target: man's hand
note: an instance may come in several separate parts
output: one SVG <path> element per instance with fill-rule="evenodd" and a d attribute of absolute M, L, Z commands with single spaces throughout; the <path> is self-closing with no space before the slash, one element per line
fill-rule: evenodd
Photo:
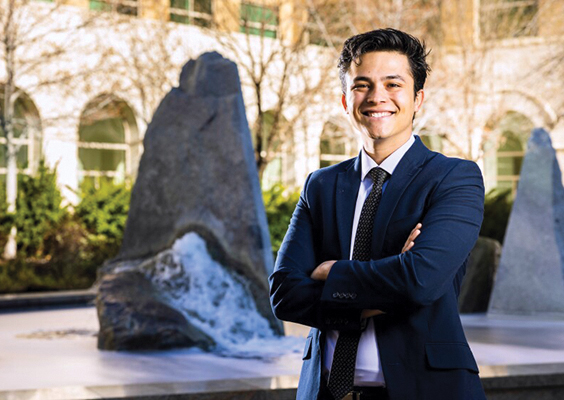
<path fill-rule="evenodd" d="M 415 244 L 415 240 L 421 232 L 420 229 L 422 228 L 422 224 L 420 223 L 419 222 L 411 232 L 404 245 L 401 252 L 402 253 L 409 251 L 414 245 Z"/>
<path fill-rule="evenodd" d="M 380 310 L 368 309 L 363 309 L 361 313 L 361 319 L 364 319 L 373 317 L 379 315 L 384 314 L 384 312 Z"/>
<path fill-rule="evenodd" d="M 329 261 L 325 261 L 315 268 L 311 275 L 311 278 L 315 280 L 326 281 L 329 273 L 333 265 L 336 261 L 337 260 L 331 260 Z"/>
<path fill-rule="evenodd" d="M 411 232 L 407 239 L 405 244 L 402 250 L 402 253 L 408 251 L 412 248 L 415 243 L 415 239 L 417 238 L 420 233 L 420 229 L 422 228 L 422 224 L 419 222 Z M 384 312 L 380 310 L 374 309 L 364 309 L 361 313 L 361 318 L 364 319 L 373 317 L 379 315 L 384 314 Z"/>

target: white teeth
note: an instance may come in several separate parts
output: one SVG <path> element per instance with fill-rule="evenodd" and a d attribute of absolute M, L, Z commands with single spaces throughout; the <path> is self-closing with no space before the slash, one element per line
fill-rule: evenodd
<path fill-rule="evenodd" d="M 380 112 L 376 113 L 368 113 L 369 116 L 372 117 L 378 118 L 388 116 L 392 114 L 391 112 Z"/>

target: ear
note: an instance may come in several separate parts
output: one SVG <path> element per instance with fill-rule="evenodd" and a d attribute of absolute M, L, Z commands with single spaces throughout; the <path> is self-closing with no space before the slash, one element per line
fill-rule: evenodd
<path fill-rule="evenodd" d="M 414 111 L 417 112 L 419 111 L 423 103 L 424 99 L 424 90 L 422 89 L 418 91 L 415 97 L 415 104 Z"/>
<path fill-rule="evenodd" d="M 347 114 L 348 114 L 348 109 L 346 99 L 346 97 L 344 93 L 342 95 L 341 101 L 344 109 Z"/>

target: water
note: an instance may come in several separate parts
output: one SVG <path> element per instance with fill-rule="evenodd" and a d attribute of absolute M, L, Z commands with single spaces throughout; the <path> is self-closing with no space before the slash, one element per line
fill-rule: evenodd
<path fill-rule="evenodd" d="M 159 253 L 156 257 L 157 262 L 146 263 L 141 268 L 170 305 L 182 312 L 190 323 L 214 339 L 217 345 L 214 351 L 219 354 L 231 357 L 250 358 L 272 358 L 292 352 L 299 352 L 304 341 L 294 337 L 279 337 L 271 329 L 268 321 L 258 311 L 245 279 L 212 259 L 207 250 L 205 241 L 196 233 L 190 232 L 175 241 L 171 249 Z"/>

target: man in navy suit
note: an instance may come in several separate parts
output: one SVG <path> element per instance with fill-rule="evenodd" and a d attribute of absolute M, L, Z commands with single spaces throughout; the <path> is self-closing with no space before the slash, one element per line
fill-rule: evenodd
<path fill-rule="evenodd" d="M 457 299 L 468 256 L 477 239 L 483 216 L 484 187 L 481 172 L 475 163 L 430 151 L 412 131 L 412 120 L 424 101 L 423 87 L 429 70 L 426 60 L 427 52 L 423 44 L 411 35 L 392 29 L 382 29 L 354 36 L 345 42 L 339 62 L 343 106 L 354 131 L 362 138 L 363 147 L 358 157 L 314 172 L 307 179 L 277 259 L 275 269 L 270 278 L 272 307 L 277 317 L 312 327 L 306 341 L 297 399 L 334 399 L 328 386 L 340 378 L 338 357 L 334 357 L 336 344 L 340 337 L 351 334 L 359 336 L 354 365 L 354 385 L 344 398 L 358 399 L 425 400 L 483 400 L 485 396 L 479 379 L 477 366 L 464 334 L 457 309 Z M 374 185 L 369 171 L 376 167 L 383 169 L 388 177 L 383 184 L 381 198 L 371 228 L 369 261 L 356 261 L 352 256 L 361 210 Z"/>

